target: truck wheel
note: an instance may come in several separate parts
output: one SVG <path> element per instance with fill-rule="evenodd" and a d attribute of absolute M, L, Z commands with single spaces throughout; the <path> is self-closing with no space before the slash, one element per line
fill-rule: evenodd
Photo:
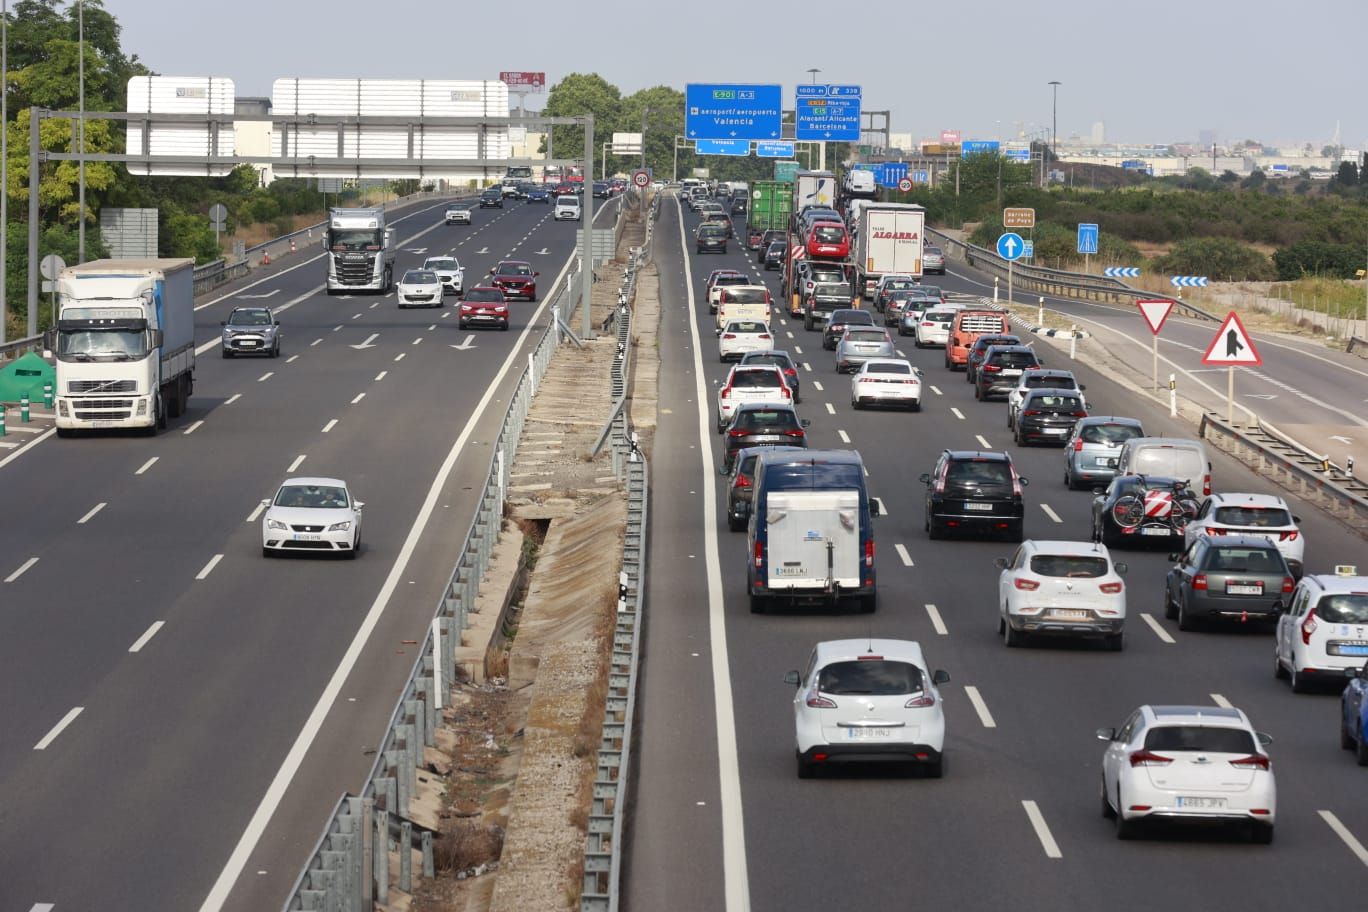
<path fill-rule="evenodd" d="M 754 593 L 749 593 L 749 602 L 750 612 L 754 614 L 761 614 L 765 613 L 765 608 L 764 599 Z"/>
<path fill-rule="evenodd" d="M 167 409 L 166 405 L 159 395 L 156 399 L 154 405 L 156 412 L 156 416 L 151 433 L 155 434 L 156 430 L 161 429 L 165 429 L 167 425 Z"/>
<path fill-rule="evenodd" d="M 859 599 L 858 606 L 860 613 L 868 614 L 876 612 L 877 607 L 877 596 L 873 594 L 861 596 Z"/>
<path fill-rule="evenodd" d="M 57 427 L 56 429 L 56 436 L 60 438 L 68 438 L 74 435 L 73 429 Z"/>

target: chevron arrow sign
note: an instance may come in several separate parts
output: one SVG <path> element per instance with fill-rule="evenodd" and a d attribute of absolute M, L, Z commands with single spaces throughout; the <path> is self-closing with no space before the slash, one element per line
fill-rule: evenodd
<path fill-rule="evenodd" d="M 1207 287 L 1208 281 L 1208 277 L 1204 276 L 1175 276 L 1171 278 L 1171 282 L 1174 287 Z"/>
<path fill-rule="evenodd" d="M 1121 278 L 1133 278 L 1140 276 L 1140 269 L 1137 267 L 1109 267 L 1103 270 L 1106 277 Z"/>

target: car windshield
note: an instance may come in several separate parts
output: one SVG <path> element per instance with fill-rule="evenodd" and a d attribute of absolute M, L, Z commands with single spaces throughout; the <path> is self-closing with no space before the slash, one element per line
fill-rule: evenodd
<path fill-rule="evenodd" d="M 1016 344 L 1020 340 L 1013 336 L 981 336 L 975 343 L 975 348 L 981 355 L 990 346 L 997 345 Z"/>
<path fill-rule="evenodd" d="M 843 229 L 833 226 L 818 226 L 813 233 L 818 241 L 828 243 L 837 243 L 841 241 L 845 238 L 845 233 Z"/>
<path fill-rule="evenodd" d="M 928 286 L 924 285 L 920 287 L 920 291 L 925 295 L 932 297 L 938 298 L 942 297 L 942 292 L 940 288 L 936 286 Z"/>
<path fill-rule="evenodd" d="M 864 325 L 873 325 L 872 315 L 868 311 L 846 310 L 834 312 L 831 317 L 832 324 L 849 326 Z"/>
<path fill-rule="evenodd" d="M 915 282 L 910 279 L 886 280 L 884 287 L 885 291 L 910 291 L 915 289 Z"/>
<path fill-rule="evenodd" d="M 943 255 L 941 249 L 935 246 L 929 245 L 924 246 L 924 255 L 933 256 L 939 256 Z"/>
<path fill-rule="evenodd" d="M 1010 467 L 1006 462 L 998 460 L 958 460 L 950 463 L 946 475 L 946 485 L 961 487 L 974 487 L 987 485 L 1000 486 L 1009 486 L 1012 482 L 1012 475 Z"/>
<path fill-rule="evenodd" d="M 1040 576 L 1071 578 L 1096 578 L 1106 575 L 1108 568 L 1108 561 L 1105 557 L 1077 555 L 1043 555 L 1039 554 L 1032 557 L 1030 563 L 1030 571 Z"/>
<path fill-rule="evenodd" d="M 923 320 L 926 322 L 948 324 L 953 321 L 953 312 L 946 312 L 928 311 L 923 314 Z"/>
<path fill-rule="evenodd" d="M 1248 755 L 1257 751 L 1252 734 L 1242 729 L 1193 725 L 1155 727 L 1146 732 L 1144 747 L 1148 750 L 1160 752 L 1186 751 Z"/>
<path fill-rule="evenodd" d="M 280 489 L 274 502 L 275 506 L 298 508 L 345 508 L 349 506 L 346 489 L 342 487 L 323 485 L 286 485 Z"/>
<path fill-rule="evenodd" d="M 459 268 L 459 263 L 453 258 L 430 258 L 425 264 L 425 268 L 433 270 L 440 270 L 453 271 Z"/>
<path fill-rule="evenodd" d="M 504 276 L 527 276 L 531 275 L 531 270 L 529 266 L 525 264 L 516 264 L 507 263 L 499 265 L 498 274 Z"/>
<path fill-rule="evenodd" d="M 908 375 L 913 372 L 909 364 L 889 362 L 882 363 L 873 362 L 866 365 L 865 372 L 870 373 L 893 374 Z"/>
<path fill-rule="evenodd" d="M 999 352 L 992 355 L 989 360 L 993 364 L 1011 368 L 1022 368 L 1036 365 L 1038 360 L 1033 352 Z"/>
<path fill-rule="evenodd" d="M 1281 558 L 1275 549 L 1232 547 L 1216 547 L 1209 550 L 1205 569 L 1210 571 L 1234 573 L 1280 573 L 1284 570 Z"/>
<path fill-rule="evenodd" d="M 1122 424 L 1092 424 L 1084 427 L 1080 433 L 1081 439 L 1087 443 L 1093 443 L 1118 445 L 1133 437 L 1142 436 L 1143 432 L 1141 428 L 1132 425 Z"/>
<path fill-rule="evenodd" d="M 1273 507 L 1227 506 L 1229 507 L 1218 507 L 1214 512 L 1214 522 L 1224 525 L 1259 528 L 1274 528 L 1292 525 L 1292 521 L 1287 509 Z"/>
<path fill-rule="evenodd" d="M 732 388 L 749 388 L 772 387 L 780 386 L 783 382 L 774 370 L 765 369 L 765 370 L 734 371 L 729 383 Z"/>
<path fill-rule="evenodd" d="M 1023 407 L 1027 409 L 1047 409 L 1055 411 L 1082 411 L 1082 406 L 1077 397 L 1071 396 L 1044 394 L 1038 394 L 1028 397 Z"/>
<path fill-rule="evenodd" d="M 1047 387 L 1053 388 L 1072 389 L 1076 388 L 1076 383 L 1074 377 L 1067 375 L 1048 375 L 1034 374 L 1024 377 L 1024 386 L 1028 388 Z"/>
<path fill-rule="evenodd" d="M 730 333 L 753 334 L 762 334 L 768 332 L 768 327 L 763 322 L 755 321 L 732 321 L 726 326 L 726 331 Z"/>
<path fill-rule="evenodd" d="M 714 223 L 706 223 L 699 227 L 699 237 L 725 237 L 726 233 L 725 227 Z"/>
<path fill-rule="evenodd" d="M 743 363 L 750 365 L 771 365 L 779 367 L 786 368 L 790 366 L 789 359 L 784 355 L 772 353 L 762 353 L 758 354 L 751 354 L 746 356 Z"/>
<path fill-rule="evenodd" d="M 261 326 L 270 325 L 272 321 L 269 312 L 261 310 L 237 310 L 231 314 L 228 321 L 229 325 Z"/>
<path fill-rule="evenodd" d="M 501 191 L 496 188 L 492 188 L 484 191 L 483 194 L 484 196 L 488 197 L 500 195 Z"/>
<path fill-rule="evenodd" d="M 75 360 L 97 360 L 126 361 L 144 358 L 146 354 L 146 332 L 141 330 L 107 329 L 62 329 L 58 333 L 57 355 Z"/>
<path fill-rule="evenodd" d="M 845 335 L 848 341 L 864 343 L 877 343 L 886 341 L 886 334 L 880 330 L 851 330 Z"/>
<path fill-rule="evenodd" d="M 825 666 L 819 673 L 818 690 L 829 695 L 857 695 L 888 696 L 912 694 L 924 690 L 924 678 L 920 669 L 912 663 L 883 659 L 838 662 Z"/>
<path fill-rule="evenodd" d="M 403 284 L 429 284 L 438 282 L 436 274 L 432 271 L 420 270 L 409 270 L 404 276 L 402 280 Z"/>
<path fill-rule="evenodd" d="M 752 429 L 791 429 L 799 427 L 796 416 L 791 410 L 783 409 L 756 409 L 743 412 L 736 425 L 741 428 Z"/>
<path fill-rule="evenodd" d="M 771 241 L 767 250 L 767 256 L 781 255 L 784 251 L 786 247 L 785 241 Z"/>
<path fill-rule="evenodd" d="M 489 289 L 472 289 L 465 294 L 464 299 L 465 303 L 484 303 L 493 302 L 502 303 L 506 300 L 504 296 L 500 291 Z"/>
<path fill-rule="evenodd" d="M 1361 593 L 1328 595 L 1324 597 L 1316 604 L 1316 615 L 1328 624 L 1368 624 L 1368 594 Z"/>

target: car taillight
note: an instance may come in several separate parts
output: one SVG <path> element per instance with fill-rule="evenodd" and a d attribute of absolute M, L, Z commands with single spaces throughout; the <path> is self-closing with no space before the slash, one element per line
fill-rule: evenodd
<path fill-rule="evenodd" d="M 728 386 L 729 387 L 724 387 L 721 391 L 721 398 L 726 399 L 730 398 L 730 394 L 732 388 Z"/>
<path fill-rule="evenodd" d="M 872 538 L 865 541 L 864 548 L 864 563 L 867 568 L 873 567 L 875 554 L 875 546 Z"/>
<path fill-rule="evenodd" d="M 806 283 L 805 287 L 807 291 L 811 292 L 814 287 L 814 283 L 810 282 Z"/>
<path fill-rule="evenodd" d="M 1160 767 L 1168 765 L 1172 762 L 1172 758 L 1162 756 L 1147 750 L 1141 750 L 1131 752 L 1129 756 L 1129 762 L 1132 767 L 1149 766 L 1156 766 Z"/>
<path fill-rule="evenodd" d="M 1292 577 L 1288 576 L 1283 578 L 1281 588 L 1281 593 L 1286 594 L 1292 592 L 1294 587 L 1294 581 Z"/>
<path fill-rule="evenodd" d="M 1211 488 L 1210 473 L 1203 476 L 1203 496 L 1211 496 Z"/>
<path fill-rule="evenodd" d="M 1001 371 L 1001 367 L 996 365 L 990 365 L 986 364 L 982 366 L 981 370 L 986 373 L 993 373 Z"/>
<path fill-rule="evenodd" d="M 1292 541 L 1298 539 L 1299 531 L 1294 530 L 1292 531 L 1284 531 L 1279 533 L 1279 541 Z"/>
<path fill-rule="evenodd" d="M 764 340 L 768 340 L 772 337 L 768 334 L 759 334 L 757 338 Z"/>
<path fill-rule="evenodd" d="M 1120 582 L 1113 582 L 1111 583 L 1105 583 L 1100 585 L 1100 591 L 1104 594 L 1113 595 L 1121 593 L 1124 585 Z"/>
<path fill-rule="evenodd" d="M 1034 409 L 1030 409 L 1022 412 L 1022 416 L 1037 416 L 1042 414 L 1040 410 Z"/>
<path fill-rule="evenodd" d="M 800 437 L 805 437 L 805 431 L 800 428 L 795 429 L 787 429 L 783 431 L 783 435 L 797 438 Z"/>
<path fill-rule="evenodd" d="M 1070 413 L 1071 417 L 1079 418 L 1083 418 L 1087 417 L 1087 413 L 1084 411 L 1077 411 Z"/>
<path fill-rule="evenodd" d="M 1258 769 L 1266 771 L 1270 769 L 1270 760 L 1266 755 L 1258 754 L 1254 754 L 1245 757 L 1229 761 L 1230 765 L 1236 768 L 1249 770 Z"/>
<path fill-rule="evenodd" d="M 1207 590 L 1208 586 L 1207 576 L 1203 573 L 1199 573 L 1194 576 L 1192 580 L 1192 588 L 1195 590 Z"/>
<path fill-rule="evenodd" d="M 764 561 L 764 547 L 761 541 L 757 540 L 754 546 L 753 559 L 754 567 L 758 569 L 763 567 Z"/>
<path fill-rule="evenodd" d="M 1027 591 L 1036 591 L 1039 587 L 1039 582 L 1032 580 L 1018 577 L 1014 579 L 1014 585 L 1018 590 Z"/>
<path fill-rule="evenodd" d="M 724 333 L 722 336 L 723 339 L 735 339 L 736 337 L 733 333 Z"/>
<path fill-rule="evenodd" d="M 1308 613 L 1306 617 L 1300 626 L 1301 637 L 1303 641 L 1304 645 L 1309 645 L 1310 639 L 1312 635 L 1318 627 L 1316 619 L 1315 609 L 1313 608 Z"/>
<path fill-rule="evenodd" d="M 728 432 L 730 437 L 740 437 L 745 436 L 749 433 L 748 429 L 736 428 L 737 429 L 732 429 Z"/>
<path fill-rule="evenodd" d="M 797 376 L 796 369 L 792 368 L 787 368 L 782 372 L 787 376 Z"/>
<path fill-rule="evenodd" d="M 739 488 L 747 488 L 752 487 L 752 482 L 749 476 L 742 474 L 738 474 L 737 478 L 734 484 L 734 487 Z"/>
<path fill-rule="evenodd" d="M 1205 530 L 1206 534 L 1213 535 L 1223 535 L 1228 534 L 1229 530 L 1217 527 L 1210 527 Z"/>
<path fill-rule="evenodd" d="M 927 692 L 913 697 L 905 703 L 905 708 L 927 708 L 935 705 L 935 697 Z"/>
<path fill-rule="evenodd" d="M 1080 437 L 1074 440 L 1073 449 L 1076 452 L 1081 452 L 1083 448 L 1084 444 L 1084 440 Z"/>
<path fill-rule="evenodd" d="M 812 689 L 806 698 L 805 702 L 808 707 L 813 708 L 837 708 L 837 704 L 827 697 L 820 695 L 816 689 Z"/>
<path fill-rule="evenodd" d="M 929 327 L 933 326 L 933 323 L 929 321 L 924 321 L 920 324 L 924 327 Z"/>

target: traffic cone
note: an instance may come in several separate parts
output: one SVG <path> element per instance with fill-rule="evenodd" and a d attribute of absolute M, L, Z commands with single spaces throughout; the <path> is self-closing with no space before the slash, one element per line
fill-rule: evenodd
<path fill-rule="evenodd" d="M 296 252 L 296 244 L 295 240 L 291 237 L 290 244 L 290 252 L 292 253 Z"/>
<path fill-rule="evenodd" d="M 269 250 L 264 250 L 260 261 L 260 265 L 270 265 L 270 259 Z"/>

